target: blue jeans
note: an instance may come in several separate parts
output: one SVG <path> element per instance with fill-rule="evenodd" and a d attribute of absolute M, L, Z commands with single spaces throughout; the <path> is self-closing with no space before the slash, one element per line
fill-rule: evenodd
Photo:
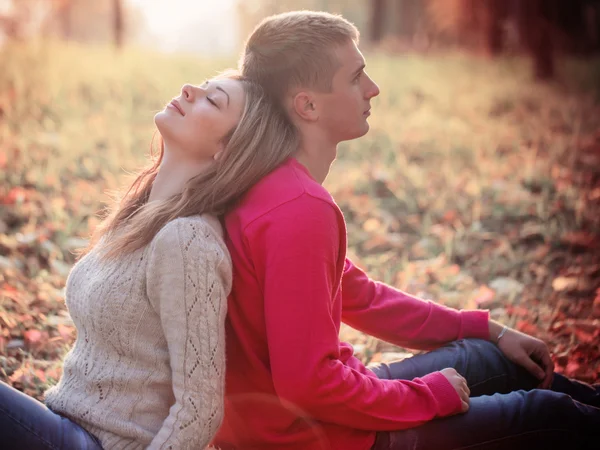
<path fill-rule="evenodd" d="M 488 450 L 505 449 L 516 450 L 547 449 L 600 449 L 600 386 L 591 386 L 556 374 L 550 390 L 536 389 L 538 381 L 525 370 L 509 361 L 494 343 L 476 339 L 467 339 L 454 342 L 442 348 L 395 363 L 374 365 L 369 367 L 381 378 L 410 380 L 451 366 L 466 379 L 471 392 L 470 409 L 465 413 L 445 418 L 435 419 L 421 426 L 408 430 L 378 433 L 372 450 L 432 450 L 469 449 Z"/>
<path fill-rule="evenodd" d="M 8 450 L 102 450 L 99 441 L 80 426 L 68 419 L 52 411 L 43 404 L 0 381 L 0 449 Z"/>

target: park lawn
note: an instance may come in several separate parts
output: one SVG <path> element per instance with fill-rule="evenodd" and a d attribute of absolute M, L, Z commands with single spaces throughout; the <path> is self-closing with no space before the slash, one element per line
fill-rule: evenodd
<path fill-rule="evenodd" d="M 381 95 L 372 101 L 371 132 L 361 139 L 342 144 L 326 184 L 347 217 L 350 255 L 374 277 L 421 296 L 458 308 L 489 308 L 494 318 L 549 341 L 559 371 L 586 381 L 600 380 L 600 297 L 596 296 L 600 283 L 600 61 L 561 61 L 557 82 L 537 85 L 530 77 L 527 61 L 514 56 L 491 61 L 460 53 L 392 55 L 367 53 L 368 71 L 381 88 Z M 50 42 L 8 45 L 0 50 L 0 305 L 0 378 L 38 398 L 60 375 L 60 361 L 76 336 L 64 304 L 64 284 L 78 248 L 82 247 L 113 194 L 145 163 L 154 133 L 153 116 L 186 82 L 199 83 L 226 67 L 235 65 L 235 59 L 205 60 L 189 55 L 160 55 L 129 48 L 119 54 L 108 48 Z M 407 352 L 344 326 L 342 333 L 365 362 L 393 358 Z"/>

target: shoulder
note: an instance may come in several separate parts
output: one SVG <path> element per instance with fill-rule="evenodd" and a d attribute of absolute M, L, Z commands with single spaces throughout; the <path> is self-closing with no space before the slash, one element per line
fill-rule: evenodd
<path fill-rule="evenodd" d="M 184 250 L 193 244 L 208 248 L 215 248 L 225 250 L 224 235 L 223 229 L 219 221 L 216 217 L 205 214 L 185 217 L 180 217 L 170 221 L 156 234 L 151 244 L 154 250 L 165 250 L 169 252 Z"/>
<path fill-rule="evenodd" d="M 274 217 L 288 216 L 291 214 L 301 218 L 304 212 L 315 213 L 320 210 L 335 215 L 340 211 L 329 192 L 312 178 L 308 173 L 294 158 L 291 158 L 260 181 L 249 191 L 237 207 L 227 216 L 226 221 L 228 232 L 233 222 L 243 229 L 255 222 Z"/>
<path fill-rule="evenodd" d="M 199 237 L 204 236 L 213 239 L 223 239 L 223 229 L 218 219 L 212 215 L 196 215 L 185 217 L 180 217 L 172 220 L 165 224 L 157 234 L 153 240 L 169 239 L 171 237 L 179 235 L 186 235 L 191 234 Z"/>

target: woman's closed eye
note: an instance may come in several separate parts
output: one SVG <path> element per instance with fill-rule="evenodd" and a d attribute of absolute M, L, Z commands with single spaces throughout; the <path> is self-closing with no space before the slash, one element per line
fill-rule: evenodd
<path fill-rule="evenodd" d="M 219 109 L 220 109 L 220 108 L 216 102 L 211 98 L 207 96 L 206 98 L 211 104 Z"/>

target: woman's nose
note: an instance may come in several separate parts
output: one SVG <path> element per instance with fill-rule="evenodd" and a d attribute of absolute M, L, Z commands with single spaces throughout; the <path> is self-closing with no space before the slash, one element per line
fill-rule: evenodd
<path fill-rule="evenodd" d="M 193 102 L 195 93 L 194 88 L 191 84 L 186 84 L 182 86 L 181 92 L 182 98 L 186 100 L 186 101 Z"/>

